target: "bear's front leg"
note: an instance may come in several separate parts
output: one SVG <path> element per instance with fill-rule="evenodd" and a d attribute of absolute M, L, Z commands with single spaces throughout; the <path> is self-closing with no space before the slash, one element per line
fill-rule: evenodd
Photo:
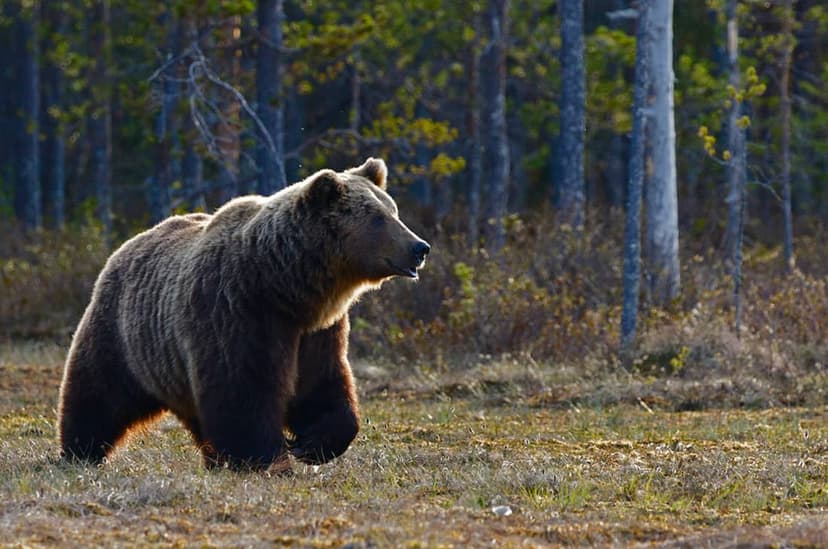
<path fill-rule="evenodd" d="M 346 400 L 337 400 L 324 403 L 316 399 L 309 399 L 291 406 L 288 418 L 288 423 L 295 437 L 289 444 L 291 454 L 301 462 L 316 465 L 326 463 L 340 456 L 346 451 L 359 431 L 359 417 L 354 406 Z"/>
<path fill-rule="evenodd" d="M 292 352 L 278 345 L 275 349 L 241 352 L 227 355 L 233 364 L 219 364 L 214 362 L 207 368 L 202 368 L 201 384 L 197 396 L 200 430 L 204 445 L 208 452 L 204 454 L 208 466 L 228 466 L 236 470 L 245 469 L 263 470 L 275 464 L 281 473 L 288 469 L 287 446 L 283 432 L 283 420 L 288 399 L 295 385 L 295 345 Z"/>
<path fill-rule="evenodd" d="M 359 417 L 357 399 L 354 383 L 347 357 L 349 325 L 347 315 L 330 328 L 306 335 L 301 340 L 298 356 L 298 375 L 296 395 L 288 405 L 286 422 L 294 437 L 290 444 L 290 450 L 296 459 L 306 463 L 315 464 L 325 463 L 343 454 L 357 435 L 359 428 Z"/>
<path fill-rule="evenodd" d="M 205 463 L 210 467 L 227 465 L 236 470 L 249 469 L 260 470 L 265 469 L 281 458 L 286 456 L 287 448 L 282 428 L 283 403 L 272 391 L 264 391 L 259 388 L 217 387 L 203 393 L 200 399 L 200 420 L 203 430 Z"/>

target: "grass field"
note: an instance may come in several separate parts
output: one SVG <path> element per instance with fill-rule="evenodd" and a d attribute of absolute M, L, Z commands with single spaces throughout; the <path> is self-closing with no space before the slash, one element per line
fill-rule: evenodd
<path fill-rule="evenodd" d="M 744 544 L 828 547 L 828 406 L 676 411 L 664 397 L 633 396 L 618 400 L 574 398 L 562 373 L 513 364 L 467 374 L 399 377 L 364 367 L 362 432 L 345 457 L 317 469 L 296 464 L 290 477 L 205 471 L 187 435 L 171 417 L 138 434 L 101 468 L 86 468 L 56 463 L 55 408 L 64 348 L 54 344 L 0 345 L 0 545 L 282 545 L 324 547 L 517 546 L 637 544 L 648 543 L 692 547 Z M 628 387 L 647 382 L 620 376 L 614 382 Z"/>

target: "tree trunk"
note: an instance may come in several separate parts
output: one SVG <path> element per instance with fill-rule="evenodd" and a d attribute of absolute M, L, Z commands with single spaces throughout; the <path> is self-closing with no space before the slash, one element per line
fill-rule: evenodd
<path fill-rule="evenodd" d="M 489 188 L 487 235 L 488 246 L 491 251 L 500 251 L 505 243 L 504 219 L 507 211 L 507 193 L 510 163 L 506 117 L 505 85 L 506 81 L 506 53 L 508 30 L 508 12 L 509 0 L 490 0 L 490 22 L 491 34 L 487 58 L 492 64 L 487 69 L 488 84 L 486 88 L 489 96 L 487 103 L 489 111 L 488 138 L 487 154 L 491 160 L 491 168 Z"/>
<path fill-rule="evenodd" d="M 513 212 L 523 211 L 526 205 L 528 188 L 527 187 L 528 178 L 525 168 L 526 146 L 525 139 L 528 133 L 524 126 L 519 112 L 515 109 L 510 114 L 508 121 L 510 135 L 509 139 L 510 177 L 510 186 L 507 192 L 508 198 L 508 211 Z"/>
<path fill-rule="evenodd" d="M 110 12 L 110 0 L 95 0 L 92 5 L 89 21 L 90 56 L 93 61 L 89 78 L 92 100 L 89 122 L 89 134 L 91 153 L 91 167 L 92 181 L 96 203 L 96 216 L 100 222 L 105 235 L 111 235 L 112 225 L 111 168 L 112 139 L 111 116 L 111 80 L 109 76 L 109 68 L 111 63 Z"/>
<path fill-rule="evenodd" d="M 41 197 L 39 165 L 39 107 L 40 95 L 38 61 L 39 57 L 38 22 L 38 6 L 36 1 L 16 8 L 14 20 L 18 73 L 13 85 L 17 90 L 16 114 L 14 112 L 14 135 L 16 143 L 13 161 L 14 167 L 14 207 L 16 216 L 27 230 L 41 226 Z"/>
<path fill-rule="evenodd" d="M 616 209 L 621 209 L 625 207 L 625 192 L 627 177 L 625 161 L 627 144 L 625 134 L 613 128 L 609 146 L 609 157 L 607 162 L 606 189 L 607 199 L 611 208 Z M 609 76 L 615 84 L 613 88 L 613 93 L 620 94 L 625 91 L 626 85 L 622 83 L 625 68 L 622 62 L 616 61 L 609 66 Z M 614 0 L 613 5 L 614 12 L 625 9 L 627 3 L 623 0 Z M 619 19 L 611 18 L 609 22 L 610 29 L 617 30 L 622 27 Z"/>
<path fill-rule="evenodd" d="M 653 3 L 650 16 L 651 42 L 651 83 L 654 96 L 653 117 L 651 126 L 653 171 L 647 191 L 647 232 L 649 289 L 654 302 L 662 307 L 678 296 L 680 285 L 680 271 L 678 249 L 678 213 L 676 171 L 674 109 L 673 105 L 674 91 L 674 75 L 672 61 L 672 22 L 673 0 L 661 0 Z"/>
<path fill-rule="evenodd" d="M 240 144 L 239 159 L 239 188 L 240 194 L 254 194 L 259 192 L 259 181 L 263 173 L 258 160 L 258 152 L 261 133 L 260 126 L 252 119 L 250 123 L 244 124 L 239 131 Z M 238 87 L 239 91 L 243 93 L 245 75 L 256 75 L 258 59 L 258 44 L 260 35 L 256 16 L 251 14 L 245 14 L 240 17 L 239 54 L 239 74 L 240 80 L 235 83 Z M 254 100 L 253 107 L 258 112 L 258 107 Z M 256 89 L 251 91 L 256 94 Z"/>
<path fill-rule="evenodd" d="M 415 199 L 417 205 L 427 211 L 431 214 L 433 205 L 433 192 L 431 180 L 427 175 L 418 175 L 411 184 L 410 189 L 411 196 Z M 423 141 L 417 141 L 414 146 L 414 161 L 416 165 L 424 171 L 428 169 L 430 161 L 430 150 Z M 421 101 L 417 101 L 415 108 L 415 118 L 420 119 L 427 118 L 427 113 Z"/>
<path fill-rule="evenodd" d="M 786 0 L 784 5 L 783 26 L 783 50 L 782 54 L 780 88 L 781 128 L 781 154 L 784 221 L 784 256 L 786 267 L 789 271 L 794 270 L 795 260 L 793 248 L 793 232 L 791 194 L 790 167 L 791 102 L 790 93 L 790 78 L 793 41 L 792 20 L 795 16 L 791 0 Z"/>
<path fill-rule="evenodd" d="M 362 121 L 361 104 L 361 92 L 362 86 L 360 74 L 361 57 L 358 47 L 353 54 L 353 65 L 351 69 L 351 106 L 349 116 L 349 126 L 352 131 L 358 132 Z"/>
<path fill-rule="evenodd" d="M 563 222 L 579 229 L 583 226 L 585 201 L 586 197 L 584 175 L 585 89 L 584 43 L 583 24 L 584 12 L 582 0 L 561 0 L 561 51 L 562 85 L 560 104 L 560 126 L 559 155 L 561 167 L 559 205 Z"/>
<path fill-rule="evenodd" d="M 303 140 L 304 126 L 304 114 L 305 106 L 303 98 L 295 89 L 291 88 L 287 92 L 285 100 L 286 107 L 285 112 L 285 150 L 290 151 L 296 150 L 301 144 Z M 285 159 L 285 167 L 286 181 L 289 183 L 298 181 L 300 178 L 300 172 L 301 164 L 298 155 Z"/>
<path fill-rule="evenodd" d="M 610 139 L 609 150 L 609 156 L 607 170 L 607 199 L 611 208 L 616 209 L 620 209 L 624 207 L 626 173 L 624 158 L 625 160 L 625 136 L 618 132 L 613 132 Z"/>
<path fill-rule="evenodd" d="M 233 97 L 229 97 L 214 87 L 210 91 L 215 97 L 213 101 L 218 107 L 219 112 L 215 113 L 211 121 L 215 129 L 214 133 L 217 141 L 220 162 L 218 178 L 220 187 L 220 201 L 224 203 L 244 192 L 240 179 L 240 159 L 241 151 L 240 126 L 240 103 Z M 238 16 L 224 18 L 217 23 L 218 47 L 220 53 L 218 57 L 222 74 L 226 75 L 226 81 L 232 84 L 237 83 L 240 74 L 239 51 L 235 36 L 240 30 L 239 26 L 241 21 Z"/>
<path fill-rule="evenodd" d="M 0 128 L 13 128 L 14 97 L 13 96 L 14 88 L 12 84 L 15 76 L 12 53 L 16 48 L 10 22 L 12 10 L 10 2 L 3 2 L 0 6 Z M 5 211 L 13 209 L 10 193 L 13 174 L 11 165 L 13 156 L 13 137 L 10 131 L 0 132 L 0 208 Z"/>
<path fill-rule="evenodd" d="M 149 200 L 152 222 L 157 223 L 169 216 L 171 211 L 171 202 L 170 191 L 173 179 L 171 154 L 173 150 L 173 141 L 176 92 L 174 78 L 164 77 L 160 84 L 161 97 L 160 108 L 156 118 L 155 136 L 156 140 L 155 169 L 155 174 L 151 181 L 149 192 Z M 162 49 L 165 53 L 165 62 L 169 62 L 175 54 L 175 38 L 176 28 L 171 20 L 171 15 L 166 8 L 159 19 L 158 23 L 164 35 Z"/>
<path fill-rule="evenodd" d="M 727 197 L 728 219 L 726 241 L 728 248 L 728 259 L 731 265 L 734 288 L 734 324 L 737 337 L 740 333 L 742 304 L 741 297 L 742 243 L 746 204 L 745 182 L 746 176 L 746 150 L 744 129 L 738 124 L 741 116 L 741 102 L 735 97 L 731 97 L 731 106 L 728 122 L 728 144 L 730 156 L 727 166 L 729 188 Z M 737 0 L 728 0 L 726 7 L 727 29 L 727 47 L 730 85 L 735 91 L 740 87 L 738 43 Z"/>
<path fill-rule="evenodd" d="M 196 211 L 206 211 L 206 202 L 203 189 L 203 162 L 201 156 L 197 153 L 192 139 L 188 137 L 185 143 L 182 165 L 182 184 L 187 201 L 188 209 Z"/>
<path fill-rule="evenodd" d="M 741 102 L 735 97 L 730 97 L 731 104 L 728 119 L 728 149 L 731 155 L 727 165 L 728 183 L 728 189 L 726 201 L 728 212 L 725 240 L 728 261 L 733 265 L 736 260 L 737 252 L 736 248 L 740 239 L 739 230 L 741 225 L 742 197 L 745 176 L 743 160 L 744 138 L 744 130 L 738 126 L 741 115 Z M 729 84 L 735 91 L 740 88 L 738 41 L 737 0 L 727 0 L 726 8 L 727 30 L 726 42 L 729 78 Z"/>
<path fill-rule="evenodd" d="M 469 245 L 475 250 L 479 245 L 479 231 L 481 196 L 482 166 L 482 150 L 480 120 L 480 101 L 479 97 L 480 83 L 480 18 L 476 15 L 473 22 L 474 28 L 474 38 L 471 47 L 469 62 L 468 95 L 469 100 L 468 105 L 467 124 L 469 139 L 468 148 L 469 168 L 468 166 L 469 181 L 468 198 L 469 206 L 468 233 Z"/>
<path fill-rule="evenodd" d="M 55 46 L 52 36 L 66 33 L 67 19 L 64 10 L 52 3 L 44 2 L 42 6 L 42 17 L 45 27 L 43 46 L 42 88 L 43 92 L 40 117 L 44 140 L 42 145 L 41 168 L 41 185 L 43 193 L 42 199 L 44 218 L 48 227 L 55 229 L 63 228 L 65 221 L 65 142 L 63 125 L 56 114 L 64 108 L 64 83 L 62 70 L 49 56 Z"/>
<path fill-rule="evenodd" d="M 280 88 L 282 75 L 281 64 L 282 48 L 283 0 L 259 0 L 257 12 L 259 34 L 256 76 L 258 114 L 269 136 L 257 131 L 257 162 L 260 172 L 258 183 L 258 193 L 267 195 L 286 187 L 286 180 L 283 154 L 284 130 L 284 114 Z"/>
<path fill-rule="evenodd" d="M 627 193 L 627 206 L 624 243 L 623 296 L 621 331 L 621 350 L 628 353 L 635 341 L 639 298 L 641 251 L 640 240 L 642 192 L 644 173 L 647 98 L 650 78 L 649 57 L 650 25 L 649 21 L 651 0 L 639 0 L 638 5 L 638 22 L 634 84 L 633 124 L 629 166 L 629 177 Z"/>
<path fill-rule="evenodd" d="M 182 185 L 187 206 L 190 210 L 199 211 L 206 211 L 206 203 L 203 185 L 203 159 L 195 147 L 198 140 L 198 132 L 193 121 L 189 108 L 182 119 L 183 152 L 182 157 Z M 188 17 L 179 19 L 179 34 L 183 39 L 185 43 L 190 43 L 198 40 L 198 29 L 193 19 Z"/>
<path fill-rule="evenodd" d="M 743 251 L 743 241 L 747 199 L 745 191 L 745 182 L 746 150 L 743 142 L 736 159 L 739 166 L 738 170 L 742 174 L 740 179 L 741 187 L 739 190 L 738 219 L 738 224 L 736 234 L 736 240 L 734 248 L 733 272 L 734 290 L 734 327 L 738 339 L 741 333 L 742 302 L 741 298 Z"/>

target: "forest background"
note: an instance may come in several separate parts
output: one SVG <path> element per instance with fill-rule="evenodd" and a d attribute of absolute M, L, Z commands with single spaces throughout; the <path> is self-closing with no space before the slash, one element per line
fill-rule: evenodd
<path fill-rule="evenodd" d="M 666 149 L 650 136 L 641 155 L 633 154 L 637 22 L 634 7 L 620 0 L 586 1 L 581 14 L 555 2 L 337 2 L 230 1 L 154 3 L 111 1 L 2 2 L 1 62 L 0 215 L 2 219 L 0 329 L 4 337 L 68 336 L 85 305 L 94 276 L 115 244 L 175 212 L 212 210 L 237 194 L 274 191 L 321 168 L 344 169 L 371 155 L 388 160 L 392 189 L 409 224 L 436 244 L 434 258 L 418 287 L 401 284 L 365 300 L 357 309 L 353 342 L 359 355 L 442 365 L 478 361 L 480 357 L 521 354 L 546 363 L 593 355 L 612 362 L 620 350 L 624 223 L 629 207 L 632 159 L 643 161 L 642 271 L 640 289 L 625 299 L 644 314 L 638 340 L 668 330 L 672 355 L 695 347 L 670 330 L 693 322 L 739 338 L 755 337 L 786 355 L 785 364 L 826 364 L 825 234 L 828 205 L 828 109 L 821 91 L 828 75 L 828 10 L 819 2 L 677 1 L 668 36 L 652 52 L 672 47 L 672 67 L 650 63 L 653 83 L 661 72 L 674 70 L 673 108 L 675 143 Z M 657 128 L 655 93 L 651 85 L 643 112 Z M 670 206 L 659 211 L 651 198 L 673 193 Z M 655 234 L 669 232 L 666 259 Z M 663 150 L 675 151 L 664 173 Z M 658 279 L 671 270 L 667 290 Z"/>

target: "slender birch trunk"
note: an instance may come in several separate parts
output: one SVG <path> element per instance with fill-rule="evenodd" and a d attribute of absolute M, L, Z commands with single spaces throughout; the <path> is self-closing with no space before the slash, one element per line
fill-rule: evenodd
<path fill-rule="evenodd" d="M 93 189 L 96 202 L 96 216 L 102 226 L 105 235 L 110 236 L 112 229 L 112 203 L 111 184 L 112 168 L 111 163 L 112 149 L 111 102 L 112 86 L 109 71 L 111 65 L 110 0 L 94 0 L 90 14 L 90 55 L 93 61 L 90 77 L 90 84 L 92 91 L 92 104 L 89 125 L 92 164 L 91 168 Z"/>
<path fill-rule="evenodd" d="M 782 31 L 784 39 L 782 56 L 780 86 L 781 130 L 781 156 L 784 221 L 784 256 L 786 267 L 789 271 L 793 271 L 795 264 L 795 259 L 793 247 L 793 230 L 791 196 L 790 154 L 791 114 L 790 79 L 793 44 L 792 20 L 795 16 L 791 0 L 785 0 Z"/>
<path fill-rule="evenodd" d="M 12 61 L 17 63 L 18 75 L 14 84 L 18 98 L 17 105 L 17 112 L 13 114 L 16 146 L 12 162 L 14 166 L 14 208 L 17 217 L 28 230 L 40 227 L 42 221 L 41 204 L 39 135 L 40 94 L 39 75 L 38 2 L 20 4 L 14 18 L 14 27 L 17 50 L 16 58 Z"/>
<path fill-rule="evenodd" d="M 638 4 L 638 22 L 634 84 L 633 122 L 627 198 L 627 212 L 624 242 L 623 299 L 621 331 L 621 348 L 623 352 L 630 351 L 636 336 L 641 268 L 641 249 L 640 242 L 642 191 L 644 175 L 645 138 L 647 118 L 646 113 L 650 75 L 649 60 L 650 46 L 649 21 L 651 0 L 640 0 Z"/>
<path fill-rule="evenodd" d="M 646 195 L 649 290 L 655 304 L 664 306 L 677 297 L 680 287 L 680 270 L 678 248 L 678 216 L 675 141 L 674 104 L 673 37 L 673 0 L 659 0 L 652 4 L 650 23 L 652 38 L 650 43 L 651 75 L 651 86 L 654 97 L 650 130 L 652 138 L 651 147 L 653 169 Z"/>
<path fill-rule="evenodd" d="M 490 81 L 486 87 L 490 95 L 488 103 L 489 114 L 487 155 L 491 157 L 491 171 L 490 176 L 487 219 L 487 233 L 488 247 L 493 251 L 500 251 L 505 243 L 504 219 L 507 211 L 507 198 L 510 161 L 507 130 L 505 90 L 506 84 L 506 54 L 508 30 L 508 18 L 509 0 L 490 0 L 490 18 L 491 40 L 487 57 L 491 63 L 487 77 Z"/>

